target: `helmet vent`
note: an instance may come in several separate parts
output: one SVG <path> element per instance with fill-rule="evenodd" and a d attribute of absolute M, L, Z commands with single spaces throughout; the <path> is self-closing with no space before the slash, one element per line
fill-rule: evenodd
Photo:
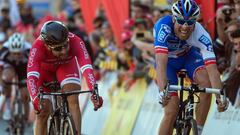
<path fill-rule="evenodd" d="M 199 10 L 192 15 L 193 16 L 195 16 L 199 14 Z"/>
<path fill-rule="evenodd" d="M 178 12 L 176 13 L 181 14 L 174 6 L 173 8 L 174 12 Z"/>
<path fill-rule="evenodd" d="M 189 8 L 190 6 L 188 1 L 186 4 L 186 10 L 187 14 L 189 12 Z"/>

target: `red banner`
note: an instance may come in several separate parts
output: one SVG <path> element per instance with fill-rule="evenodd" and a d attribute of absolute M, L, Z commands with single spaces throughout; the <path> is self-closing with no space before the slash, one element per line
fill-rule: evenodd
<path fill-rule="evenodd" d="M 101 0 L 79 0 L 80 6 L 81 8 L 84 21 L 84 23 L 86 27 L 87 32 L 90 33 L 92 30 L 93 32 L 94 27 L 93 25 L 93 21 L 96 16 L 96 13 L 97 9 L 99 6 L 101 2 Z"/>
<path fill-rule="evenodd" d="M 210 34 L 213 39 L 215 36 L 215 11 L 216 13 L 215 8 L 215 0 L 207 0 L 209 1 L 203 0 L 196 0 L 196 2 L 200 5 L 201 9 L 201 13 L 203 20 L 203 24 Z"/>
<path fill-rule="evenodd" d="M 105 12 L 106 16 L 112 28 L 113 32 L 115 36 L 116 41 L 118 45 L 121 45 L 120 39 L 121 33 L 123 30 L 123 26 L 124 20 L 128 19 L 129 17 L 129 0 L 121 0 L 121 2 L 118 0 L 79 0 L 83 16 L 84 21 L 85 23 L 86 29 L 88 33 L 92 31 L 94 29 L 93 24 L 93 20 L 96 16 L 96 13 L 97 9 L 102 2 Z"/>
<path fill-rule="evenodd" d="M 120 45 L 121 45 L 121 34 L 123 30 L 123 24 L 126 19 L 128 19 L 129 15 L 129 0 L 121 0 L 121 2 L 118 0 L 102 0 L 106 15 L 111 26 L 113 30 L 117 44 Z"/>

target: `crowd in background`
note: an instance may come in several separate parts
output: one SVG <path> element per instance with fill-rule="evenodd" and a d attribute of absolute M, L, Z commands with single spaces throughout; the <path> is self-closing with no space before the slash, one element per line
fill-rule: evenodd
<path fill-rule="evenodd" d="M 0 31 L 0 42 L 1 46 L 7 40 L 10 35 L 16 31 L 22 33 L 27 41 L 31 43 L 38 37 L 41 26 L 46 21 L 55 19 L 64 22 L 68 27 L 70 32 L 74 33 L 83 39 L 91 56 L 95 71 L 95 75 L 99 81 L 107 72 L 118 72 L 119 79 L 117 85 L 125 87 L 127 91 L 137 78 L 146 78 L 147 82 L 155 81 L 156 75 L 154 65 L 154 51 L 152 30 L 155 22 L 163 16 L 171 14 L 171 7 L 155 7 L 136 1 L 131 3 L 131 17 L 122 24 L 124 31 L 121 35 L 121 41 L 124 46 L 119 46 L 115 41 L 114 35 L 111 26 L 106 17 L 103 9 L 99 9 L 93 22 L 94 26 L 94 31 L 91 33 L 86 33 L 83 18 L 82 20 L 81 10 L 78 3 L 78 0 L 72 0 L 71 3 L 72 11 L 70 15 L 64 11 L 55 16 L 49 14 L 39 19 L 35 18 L 31 5 L 24 3 L 18 3 L 18 6 L 21 20 L 13 26 L 9 16 L 9 9 L 10 5 L 7 3 L 1 4 Z M 224 79 L 224 86 L 227 90 L 227 95 L 233 105 L 240 87 L 240 18 L 240 0 L 218 0 L 216 15 L 215 20 L 217 25 L 216 28 L 217 35 L 215 39 L 213 39 L 213 48 L 216 55 L 218 67 Z M 201 22 L 201 17 L 199 21 Z"/>

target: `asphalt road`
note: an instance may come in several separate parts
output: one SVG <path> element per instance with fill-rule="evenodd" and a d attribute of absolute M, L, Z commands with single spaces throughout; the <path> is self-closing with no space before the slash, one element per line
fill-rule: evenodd
<path fill-rule="evenodd" d="M 8 124 L 8 122 L 4 120 L 0 119 L 0 135 L 8 135 L 8 132 L 6 131 Z M 25 134 L 23 135 L 33 135 L 33 125 L 32 124 L 28 124 L 26 125 Z"/>

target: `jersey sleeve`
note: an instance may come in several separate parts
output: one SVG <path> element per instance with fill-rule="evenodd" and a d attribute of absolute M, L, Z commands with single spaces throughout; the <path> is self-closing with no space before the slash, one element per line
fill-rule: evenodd
<path fill-rule="evenodd" d="M 40 55 L 44 53 L 41 53 L 41 49 L 35 45 L 33 45 L 33 46 L 30 50 L 28 61 L 27 68 L 27 87 L 30 94 L 31 100 L 34 101 L 37 96 L 39 91 L 38 90 L 37 84 L 40 74 L 40 66 L 41 58 L 42 56 Z"/>
<path fill-rule="evenodd" d="M 216 58 L 213 50 L 213 46 L 211 38 L 207 31 L 200 25 L 202 24 L 196 23 L 195 29 L 192 34 L 191 37 L 190 39 L 189 37 L 190 44 L 200 49 L 200 51 L 202 55 L 203 59 L 205 63 L 205 65 L 214 64 L 216 64 Z"/>
<path fill-rule="evenodd" d="M 154 40 L 155 52 L 156 54 L 160 53 L 164 53 L 166 54 L 168 53 L 168 49 L 167 42 L 170 35 L 172 31 L 171 27 L 169 26 L 172 22 L 171 21 L 171 17 L 168 16 L 163 18 L 159 20 L 158 20 L 154 26 L 153 31 Z"/>
<path fill-rule="evenodd" d="M 80 70 L 83 75 L 86 79 L 87 83 L 89 89 L 93 89 L 96 82 L 93 72 L 93 69 L 91 60 L 87 50 L 85 46 L 85 43 L 79 38 L 75 36 L 72 38 L 76 38 L 73 40 L 75 40 L 74 49 L 77 60 L 80 67 Z"/>

